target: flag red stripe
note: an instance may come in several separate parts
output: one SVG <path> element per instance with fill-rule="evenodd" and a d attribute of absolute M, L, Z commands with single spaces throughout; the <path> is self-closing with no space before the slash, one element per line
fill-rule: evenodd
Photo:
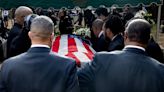
<path fill-rule="evenodd" d="M 84 53 L 92 62 L 94 54 L 89 52 L 90 53 Z"/>
<path fill-rule="evenodd" d="M 80 67 L 81 65 L 80 60 L 72 53 L 74 52 L 78 52 L 77 46 L 74 38 L 68 37 L 68 51 L 69 53 L 65 56 L 73 57 L 71 58 L 75 59 L 77 66 Z"/>
<path fill-rule="evenodd" d="M 68 50 L 69 54 L 71 52 L 77 52 L 78 51 L 75 40 L 73 39 L 75 38 L 68 38 Z"/>
<path fill-rule="evenodd" d="M 60 44 L 60 40 L 61 36 L 57 36 L 59 37 L 56 37 L 55 41 L 53 43 L 52 47 L 52 51 L 59 53 L 58 52 Z"/>
<path fill-rule="evenodd" d="M 91 60 L 92 60 L 94 55 L 92 51 L 87 44 L 83 42 L 84 47 L 87 49 L 88 53 L 85 53 L 87 57 Z"/>
<path fill-rule="evenodd" d="M 81 62 L 80 61 L 74 54 L 70 52 L 70 54 L 69 52 L 66 56 L 73 58 L 76 62 L 76 64 L 79 68 L 81 66 Z"/>

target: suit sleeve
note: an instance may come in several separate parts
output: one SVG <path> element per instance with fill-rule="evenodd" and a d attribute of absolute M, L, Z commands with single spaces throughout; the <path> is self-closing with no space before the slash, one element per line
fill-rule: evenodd
<path fill-rule="evenodd" d="M 79 86 L 77 74 L 76 65 L 75 61 L 73 61 L 70 66 L 68 70 L 68 78 L 66 82 L 66 92 L 79 92 L 80 90 L 79 91 Z"/>
<path fill-rule="evenodd" d="M 7 92 L 5 82 L 5 75 L 4 77 L 5 74 L 4 67 L 3 64 L 0 70 L 0 92 Z"/>
<path fill-rule="evenodd" d="M 82 68 L 78 71 L 78 75 L 80 88 L 80 92 L 95 92 L 94 84 L 96 83 L 94 83 L 95 77 L 95 73 L 99 68 L 99 66 L 97 66 L 98 62 L 97 61 L 97 57 L 96 54 L 92 62 L 87 64 L 86 65 L 86 66 Z"/>

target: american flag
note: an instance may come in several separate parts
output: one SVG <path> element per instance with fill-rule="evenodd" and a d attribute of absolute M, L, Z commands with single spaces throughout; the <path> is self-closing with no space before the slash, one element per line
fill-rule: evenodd
<path fill-rule="evenodd" d="M 71 35 L 60 35 L 62 36 L 57 36 L 54 41 L 52 47 L 52 51 L 57 53 L 61 55 L 67 56 L 72 58 L 75 59 L 77 66 L 79 66 L 79 67 L 84 65 L 92 60 L 95 53 L 95 50 L 80 37 L 79 36 Z"/>

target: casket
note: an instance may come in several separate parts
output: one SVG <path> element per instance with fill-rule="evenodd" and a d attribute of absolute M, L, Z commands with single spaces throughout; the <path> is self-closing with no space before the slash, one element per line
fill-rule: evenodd
<path fill-rule="evenodd" d="M 79 36 L 73 35 L 63 35 L 59 36 L 55 37 L 55 38 L 52 45 L 52 52 L 55 52 L 61 55 L 67 56 L 74 59 L 75 60 L 78 67 L 82 67 L 83 66 L 87 63 L 91 62 L 95 53 L 95 50 L 91 47 L 89 43 L 87 43 L 87 41 L 83 39 Z"/>

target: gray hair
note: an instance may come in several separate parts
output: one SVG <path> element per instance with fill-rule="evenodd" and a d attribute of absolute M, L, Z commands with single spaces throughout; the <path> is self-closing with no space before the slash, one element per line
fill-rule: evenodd
<path fill-rule="evenodd" d="M 151 26 L 149 22 L 143 19 L 135 19 L 133 20 L 132 20 L 128 23 L 125 31 L 127 34 L 128 38 L 132 41 L 137 42 L 143 44 L 147 44 L 150 38 L 151 28 Z"/>
<path fill-rule="evenodd" d="M 32 9 L 28 8 L 30 7 L 23 6 L 21 6 L 17 8 L 15 12 L 15 15 L 20 15 L 20 13 L 23 14 L 21 13 L 29 12 L 33 13 Z"/>
<path fill-rule="evenodd" d="M 101 32 L 104 22 L 104 21 L 100 19 L 96 19 L 93 23 L 92 26 L 97 28 L 100 29 Z"/>
<path fill-rule="evenodd" d="M 32 22 L 31 27 L 31 32 L 34 33 L 35 36 L 42 38 L 47 38 L 48 37 L 53 33 L 54 29 L 54 23 L 53 22 L 49 17 L 45 16 L 40 16 L 36 17 Z"/>

